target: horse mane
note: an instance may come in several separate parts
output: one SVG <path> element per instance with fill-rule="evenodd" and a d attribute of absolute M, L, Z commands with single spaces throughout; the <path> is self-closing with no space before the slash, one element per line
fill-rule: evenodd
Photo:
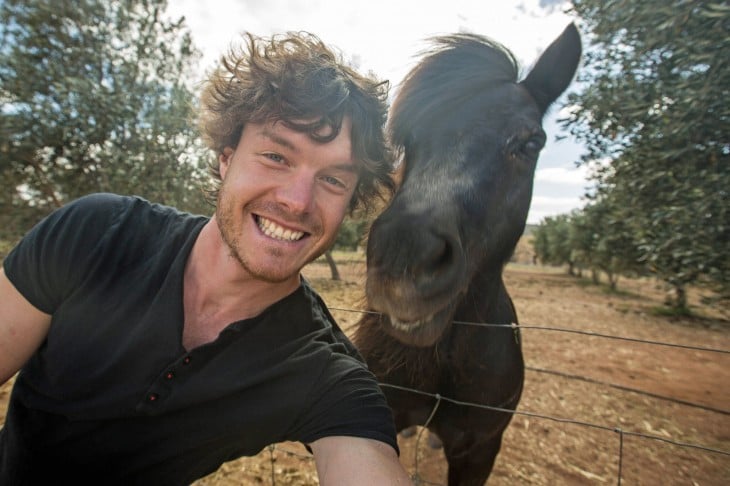
<path fill-rule="evenodd" d="M 401 84 L 391 109 L 388 131 L 395 147 L 407 147 L 413 139 L 418 139 L 433 127 L 433 121 L 441 119 L 445 113 L 457 110 L 459 106 L 478 95 L 491 86 L 517 82 L 519 70 L 516 58 L 506 47 L 486 37 L 475 34 L 462 33 L 431 38 L 432 49 L 421 54 L 425 56 L 416 67 L 410 71 Z"/>

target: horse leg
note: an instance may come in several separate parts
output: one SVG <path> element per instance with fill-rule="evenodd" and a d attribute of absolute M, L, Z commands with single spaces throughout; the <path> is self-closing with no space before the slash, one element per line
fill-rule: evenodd
<path fill-rule="evenodd" d="M 427 443 L 430 448 L 437 450 L 442 448 L 442 443 L 439 437 L 433 432 L 429 431 L 427 435 Z M 406 428 L 399 432 L 402 438 L 410 438 L 415 436 L 418 430 L 417 426 L 414 425 Z"/>
<path fill-rule="evenodd" d="M 501 433 L 487 441 L 476 444 L 464 451 L 456 451 L 445 447 L 445 454 L 448 464 L 448 486 L 483 486 L 486 482 L 491 472 L 495 462 L 496 457 L 501 447 L 502 435 Z"/>

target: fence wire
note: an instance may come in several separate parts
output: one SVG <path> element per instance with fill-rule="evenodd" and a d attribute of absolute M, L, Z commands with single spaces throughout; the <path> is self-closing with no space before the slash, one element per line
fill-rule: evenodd
<path fill-rule="evenodd" d="M 528 325 L 513 323 L 488 323 L 461 321 L 453 321 L 453 324 L 479 327 L 498 328 L 507 328 L 523 330 L 549 331 L 576 334 L 608 339 L 652 345 L 679 348 L 704 352 L 726 354 L 730 354 L 730 350 L 702 346 L 673 343 L 630 337 L 620 336 L 594 332 L 570 328 L 564 328 L 549 326 Z M 381 313 L 372 311 L 352 309 L 333 307 L 329 307 L 330 310 L 362 314 L 381 315 Z M 349 330 L 355 328 L 358 324 L 357 323 L 342 329 Z"/>
<path fill-rule="evenodd" d="M 428 420 L 423 424 L 416 440 L 413 479 L 415 484 L 420 485 L 445 486 L 438 483 L 430 482 L 420 478 L 418 470 L 418 455 L 421 436 L 434 416 L 440 404 L 446 402 L 460 406 L 480 408 L 505 413 L 584 427 L 616 433 L 618 438 L 617 484 L 621 486 L 622 478 L 624 436 L 631 436 L 647 440 L 657 441 L 679 447 L 730 457 L 730 451 L 682 441 L 660 436 L 563 417 L 557 417 L 525 410 L 514 410 L 493 406 L 457 400 L 437 394 L 386 383 L 380 383 L 381 388 L 390 388 L 434 398 L 434 406 Z M 454 321 L 454 324 L 472 326 L 509 328 L 523 330 L 567 333 L 650 345 L 685 349 L 709 353 L 730 354 L 730 350 L 700 346 L 613 335 L 583 330 L 550 326 L 525 325 L 513 323 L 506 324 Z M 693 407 L 719 414 L 730 415 L 730 411 L 672 398 L 616 384 L 605 382 L 584 376 L 530 366 L 526 366 L 526 370 L 541 373 L 545 373 L 639 394 L 658 399 L 670 401 L 685 406 Z M 286 454 L 311 461 L 312 457 L 274 445 L 271 449 L 272 485 L 276 485 L 274 470 L 273 450 L 278 450 Z M 333 311 L 381 315 L 377 312 L 344 308 L 328 307 Z M 343 329 L 347 332 L 358 325 L 354 324 Z"/>

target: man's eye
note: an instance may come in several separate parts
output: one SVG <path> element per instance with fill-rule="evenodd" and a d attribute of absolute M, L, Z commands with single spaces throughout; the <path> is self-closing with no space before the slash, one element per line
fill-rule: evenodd
<path fill-rule="evenodd" d="M 347 185 L 341 180 L 335 177 L 331 176 L 324 176 L 323 179 L 326 183 L 336 187 L 339 188 L 343 189 L 347 188 Z"/>
<path fill-rule="evenodd" d="M 280 155 L 275 153 L 265 153 L 264 156 L 274 162 L 278 163 L 282 163 L 284 162 L 284 158 Z"/>

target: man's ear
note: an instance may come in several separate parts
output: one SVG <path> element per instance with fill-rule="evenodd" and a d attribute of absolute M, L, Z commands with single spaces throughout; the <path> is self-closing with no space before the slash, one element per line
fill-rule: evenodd
<path fill-rule="evenodd" d="M 230 147 L 225 147 L 222 152 L 218 157 L 219 163 L 219 171 L 222 179 L 224 179 L 231 162 L 233 156 L 234 150 Z"/>

